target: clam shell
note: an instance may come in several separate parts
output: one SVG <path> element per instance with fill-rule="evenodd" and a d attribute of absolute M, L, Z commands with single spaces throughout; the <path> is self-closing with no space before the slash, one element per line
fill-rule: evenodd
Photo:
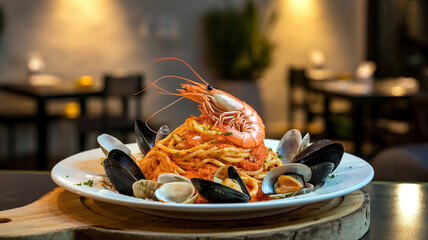
<path fill-rule="evenodd" d="M 275 192 L 274 185 L 276 182 L 279 176 L 288 173 L 294 173 L 302 176 L 305 183 L 309 181 L 311 179 L 312 173 L 311 169 L 307 166 L 302 164 L 294 163 L 290 163 L 292 164 L 286 164 L 273 169 L 264 177 L 262 184 L 262 189 L 263 193 L 268 194 L 274 194 Z"/>
<path fill-rule="evenodd" d="M 290 163 L 293 158 L 297 155 L 300 145 L 301 147 L 302 137 L 300 131 L 297 129 L 292 129 L 288 131 L 287 131 L 281 139 L 277 149 L 276 152 L 280 155 L 282 156 L 282 160 L 283 164 Z"/>
<path fill-rule="evenodd" d="M 159 188 L 155 191 L 155 195 L 158 200 L 160 201 L 172 203 L 183 203 L 188 202 L 189 198 L 196 199 L 194 196 L 195 194 L 195 189 L 193 185 L 187 182 L 170 182 L 165 184 L 164 184 Z"/>
<path fill-rule="evenodd" d="M 142 179 L 133 183 L 132 187 L 134 196 L 138 198 L 156 200 L 155 193 L 155 192 L 162 184 L 155 181 Z"/>
<path fill-rule="evenodd" d="M 171 173 L 163 173 L 159 175 L 157 179 L 157 182 L 161 183 L 178 182 L 186 182 L 191 184 L 191 181 L 187 178 L 177 174 Z"/>

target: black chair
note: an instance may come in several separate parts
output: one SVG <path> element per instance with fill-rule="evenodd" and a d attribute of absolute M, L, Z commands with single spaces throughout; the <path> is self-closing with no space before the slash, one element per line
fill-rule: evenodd
<path fill-rule="evenodd" d="M 289 88 L 288 98 L 289 104 L 289 111 L 288 118 L 291 128 L 297 128 L 303 132 L 301 133 L 310 132 L 309 124 L 318 116 L 322 114 L 318 108 L 317 102 L 318 95 L 310 90 L 309 85 L 309 79 L 307 78 L 305 69 L 301 68 L 291 67 L 288 72 Z M 300 110 L 303 117 L 301 122 L 296 121 L 296 117 Z"/>
<path fill-rule="evenodd" d="M 107 75 L 104 79 L 104 89 L 101 96 L 102 100 L 102 114 L 98 117 L 82 116 L 79 120 L 79 127 L 80 149 L 85 151 L 87 134 L 96 132 L 98 134 L 105 133 L 113 135 L 122 141 L 126 142 L 126 137 L 127 133 L 133 132 L 133 128 L 135 119 L 139 119 L 141 116 L 141 98 L 143 93 L 132 95 L 141 90 L 143 86 L 143 75 L 116 76 L 112 75 Z M 109 102 L 113 99 L 119 99 L 121 103 L 121 112 L 119 115 L 112 113 Z M 135 100 L 135 107 L 133 117 L 129 112 L 131 99 Z M 90 141 L 96 142 L 95 138 Z"/>

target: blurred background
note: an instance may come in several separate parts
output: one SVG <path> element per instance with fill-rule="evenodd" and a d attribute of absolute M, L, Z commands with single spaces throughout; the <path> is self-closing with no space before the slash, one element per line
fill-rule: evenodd
<path fill-rule="evenodd" d="M 311 134 L 312 140 L 329 138 L 344 144 L 346 151 L 365 159 L 375 167 L 375 180 L 428 181 L 428 58 L 428 3 L 421 0 L 349 0 L 256 0 L 252 1 L 184 0 L 180 1 L 102 0 L 0 0 L 0 143 L 0 169 L 50 169 L 59 161 L 75 153 L 97 147 L 96 138 L 100 133 L 110 133 L 125 142 L 134 142 L 133 123 L 135 119 L 145 120 L 178 98 L 158 93 L 157 88 L 151 88 L 138 95 L 133 96 L 153 80 L 166 75 L 174 75 L 196 80 L 197 76 L 182 62 L 171 60 L 152 64 L 153 60 L 160 57 L 180 58 L 190 64 L 201 77 L 216 87 L 231 93 L 253 106 L 264 120 L 267 138 L 280 139 L 287 130 L 294 128 Z M 197 104 L 183 99 L 150 118 L 149 125 L 156 129 L 165 123 L 172 128 L 180 126 L 189 115 L 200 115 Z M 181 80 L 166 78 L 158 82 L 159 86 L 172 91 L 180 86 Z"/>

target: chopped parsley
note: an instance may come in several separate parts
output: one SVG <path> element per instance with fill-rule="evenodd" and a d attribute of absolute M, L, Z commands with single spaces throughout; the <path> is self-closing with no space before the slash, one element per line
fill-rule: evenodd
<path fill-rule="evenodd" d="M 177 151 L 175 154 L 176 157 L 179 157 L 179 153 Z"/>
<path fill-rule="evenodd" d="M 92 187 L 93 185 L 93 180 L 88 180 L 88 181 L 83 183 L 83 185 L 86 185 Z"/>
<path fill-rule="evenodd" d="M 84 185 L 91 187 L 93 186 L 93 180 L 88 180 L 87 182 L 83 182 L 83 186 Z M 74 185 L 81 186 L 82 186 L 82 183 L 78 183 Z"/>
<path fill-rule="evenodd" d="M 227 132 L 223 134 L 226 136 L 232 135 L 232 132 Z"/>
<path fill-rule="evenodd" d="M 273 151 L 272 148 L 269 148 L 269 151 Z"/>
<path fill-rule="evenodd" d="M 70 177 L 68 176 L 70 175 L 66 175 L 66 178 Z"/>
<path fill-rule="evenodd" d="M 331 178 L 335 178 L 336 176 L 336 174 L 332 174 L 328 176 Z"/>
<path fill-rule="evenodd" d="M 278 154 L 277 157 L 279 158 L 283 158 L 281 157 L 283 156 Z"/>

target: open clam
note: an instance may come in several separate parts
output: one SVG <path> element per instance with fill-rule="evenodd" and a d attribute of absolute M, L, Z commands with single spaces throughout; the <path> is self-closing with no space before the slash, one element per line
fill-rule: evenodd
<path fill-rule="evenodd" d="M 302 164 L 295 164 L 286 164 L 276 168 L 269 172 L 265 177 L 262 183 L 262 189 L 263 193 L 268 194 L 272 197 L 277 198 L 282 198 L 297 195 L 308 193 L 313 190 L 313 185 L 307 182 L 311 179 L 312 173 L 311 169 L 307 166 Z"/>
<path fill-rule="evenodd" d="M 244 183 L 239 175 L 233 166 L 229 166 L 224 168 L 220 168 L 217 172 L 215 181 L 211 181 L 197 178 L 192 178 L 191 181 L 200 194 L 207 199 L 210 203 L 238 203 L 247 202 L 250 200 L 250 196 L 246 187 Z M 227 177 L 225 171 L 227 168 Z"/>
<path fill-rule="evenodd" d="M 139 180 L 132 185 L 134 196 L 139 198 L 156 200 L 165 202 L 174 203 L 193 203 L 196 201 L 198 194 L 195 194 L 195 189 L 190 180 L 180 175 L 175 174 L 171 173 L 164 173 L 159 175 L 157 181 L 147 180 Z"/>
<path fill-rule="evenodd" d="M 133 195 L 133 191 L 132 187 L 133 183 L 141 179 L 145 179 L 145 177 L 141 170 L 131 157 L 122 151 L 118 149 L 112 149 L 109 153 L 107 158 L 103 160 L 103 167 L 108 178 L 110 182 L 113 186 L 118 192 L 129 196 Z"/>
<path fill-rule="evenodd" d="M 282 156 L 282 160 L 284 164 L 291 163 L 301 163 L 309 166 L 312 171 L 312 177 L 308 182 L 315 185 L 322 184 L 326 177 L 332 173 L 338 166 L 342 158 L 344 151 L 344 147 L 340 143 L 336 143 L 326 139 L 320 140 L 310 144 L 309 134 L 306 134 L 303 139 L 299 130 L 295 129 L 291 129 L 283 136 L 278 146 L 277 153 Z"/>

